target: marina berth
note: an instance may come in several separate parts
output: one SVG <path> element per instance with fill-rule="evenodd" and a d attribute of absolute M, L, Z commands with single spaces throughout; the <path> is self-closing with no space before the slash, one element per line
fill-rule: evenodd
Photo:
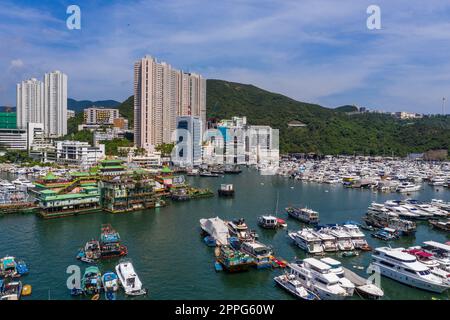
<path fill-rule="evenodd" d="M 414 255 L 404 252 L 405 248 L 378 247 L 380 248 L 376 248 L 372 256 L 372 265 L 379 268 L 382 275 L 407 285 L 428 291 L 441 293 L 449 289 L 450 285 L 446 283 L 440 278 L 431 273 L 430 268 L 418 261 Z"/>
<path fill-rule="evenodd" d="M 312 229 L 308 228 L 303 229 L 296 232 L 288 232 L 289 238 L 300 248 L 308 253 L 313 254 L 321 254 L 324 250 L 322 245 L 322 241 L 319 235 Z"/>
<path fill-rule="evenodd" d="M 293 217 L 293 218 L 305 223 L 312 224 L 318 224 L 319 222 L 319 214 L 318 212 L 308 208 L 288 207 L 285 209 L 289 216 Z"/>
<path fill-rule="evenodd" d="M 294 275 L 296 280 L 297 280 L 306 288 L 318 295 L 321 299 L 328 300 L 341 300 L 350 296 L 348 291 L 341 286 L 339 277 L 333 272 L 331 272 L 331 267 L 328 265 L 314 258 L 306 258 L 306 259 L 289 263 L 287 269 L 290 274 Z"/>

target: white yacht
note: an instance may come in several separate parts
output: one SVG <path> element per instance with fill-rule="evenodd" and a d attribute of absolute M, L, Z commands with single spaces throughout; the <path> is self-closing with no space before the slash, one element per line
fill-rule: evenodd
<path fill-rule="evenodd" d="M 341 286 L 339 277 L 333 272 L 331 272 L 331 267 L 328 265 L 314 258 L 307 258 L 302 261 L 298 261 L 288 264 L 288 269 L 291 274 L 295 275 L 297 280 L 308 289 L 316 293 L 321 299 L 330 300 L 341 300 L 349 296 L 347 290 Z"/>
<path fill-rule="evenodd" d="M 422 247 L 423 250 L 432 254 L 433 254 L 433 258 L 439 263 L 441 268 L 449 272 L 450 272 L 450 245 L 445 244 L 434 241 L 425 241 L 423 246 Z"/>
<path fill-rule="evenodd" d="M 397 206 L 393 207 L 389 207 L 389 210 L 394 213 L 401 217 L 408 219 L 422 219 L 423 215 L 422 217 L 419 213 L 415 213 L 411 212 L 407 209 L 401 206 Z"/>
<path fill-rule="evenodd" d="M 342 226 L 342 230 L 346 232 L 350 235 L 352 243 L 356 249 L 367 250 L 371 250 L 371 249 L 367 242 L 365 238 L 365 234 L 361 231 L 357 225 L 351 224 L 345 224 Z"/>
<path fill-rule="evenodd" d="M 122 260 L 115 268 L 116 272 L 121 284 L 125 290 L 125 294 L 133 296 L 137 296 L 147 294 L 147 290 L 143 288 L 140 280 L 135 271 L 131 261 L 126 260 Z"/>
<path fill-rule="evenodd" d="M 17 179 L 12 181 L 12 185 L 13 184 L 19 187 L 34 188 L 34 184 L 30 181 L 24 177 L 18 177 Z"/>
<path fill-rule="evenodd" d="M 392 279 L 410 286 L 429 291 L 441 293 L 450 288 L 448 284 L 444 283 L 440 278 L 432 274 L 429 267 L 419 262 L 416 257 L 410 254 L 403 252 L 406 249 L 402 248 L 379 247 L 375 249 L 375 251 L 371 258 L 373 258 L 372 265 L 379 267 L 381 274 Z"/>
<path fill-rule="evenodd" d="M 331 267 L 330 271 L 334 273 L 340 278 L 339 282 L 342 287 L 346 290 L 348 295 L 351 296 L 354 294 L 355 286 L 350 280 L 345 277 L 344 269 L 343 268 L 341 262 L 329 257 L 324 258 L 320 259 L 320 261 L 330 266 Z"/>
<path fill-rule="evenodd" d="M 421 190 L 421 186 L 420 184 L 416 184 L 405 182 L 404 182 L 397 186 L 397 187 L 396 191 L 400 193 L 406 193 L 413 192 Z"/>
<path fill-rule="evenodd" d="M 413 214 L 412 218 L 421 219 L 428 219 L 434 216 L 430 213 L 425 211 L 420 207 L 422 205 L 403 204 L 405 205 L 401 205 L 400 207 L 405 209 L 409 211 L 408 212 Z"/>
<path fill-rule="evenodd" d="M 318 296 L 310 290 L 306 289 L 299 280 L 297 280 L 295 274 L 289 274 L 285 275 L 276 276 L 274 279 L 275 282 L 287 291 L 294 295 L 295 297 L 306 300 L 321 300 Z"/>
<path fill-rule="evenodd" d="M 444 211 L 450 212 L 450 202 L 444 202 L 443 200 L 439 199 L 432 199 L 431 201 L 431 205 L 435 206 L 441 209 L 442 210 L 446 210 Z"/>
<path fill-rule="evenodd" d="M 355 247 L 353 243 L 350 235 L 345 231 L 343 229 L 334 227 L 335 228 L 326 229 L 328 233 L 336 238 L 337 242 L 338 249 L 342 251 L 351 251 L 355 249 Z"/>
<path fill-rule="evenodd" d="M 316 232 L 319 238 L 321 239 L 322 243 L 323 251 L 326 252 L 335 252 L 339 250 L 337 245 L 337 241 L 335 237 L 331 235 L 322 228 Z"/>
<path fill-rule="evenodd" d="M 434 216 L 441 217 L 447 217 L 448 213 L 447 212 L 436 207 L 428 204 L 419 204 L 418 203 L 417 208 L 426 213 L 427 213 L 428 217 L 430 218 Z"/>
<path fill-rule="evenodd" d="M 288 235 L 294 242 L 298 247 L 304 250 L 309 253 L 314 254 L 318 254 L 323 253 L 322 241 L 319 236 L 315 233 L 313 229 L 305 228 L 297 232 L 289 232 Z"/>
<path fill-rule="evenodd" d="M 446 183 L 446 179 L 443 177 L 437 176 L 435 177 L 434 177 L 430 180 L 429 185 L 436 186 L 442 186 Z"/>

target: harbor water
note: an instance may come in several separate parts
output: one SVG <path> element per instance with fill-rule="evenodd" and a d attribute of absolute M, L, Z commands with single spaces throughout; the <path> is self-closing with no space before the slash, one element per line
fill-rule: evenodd
<path fill-rule="evenodd" d="M 84 299 L 80 297 L 72 297 L 66 285 L 68 275 L 65 270 L 71 265 L 79 265 L 82 273 L 88 265 L 74 259 L 78 250 L 90 239 L 99 237 L 101 224 L 110 223 L 120 233 L 123 243 L 128 246 L 128 256 L 133 262 L 135 269 L 150 294 L 145 297 L 129 298 L 120 293 L 118 299 L 293 299 L 290 295 L 275 286 L 273 277 L 281 273 L 283 269 L 265 270 L 256 270 L 235 274 L 214 271 L 214 249 L 205 245 L 200 234 L 199 219 L 219 216 L 223 219 L 244 218 L 251 229 L 256 230 L 264 244 L 272 246 L 276 256 L 288 260 L 305 257 L 305 253 L 293 245 L 287 236 L 287 231 L 300 229 L 303 224 L 287 217 L 284 208 L 290 205 L 300 205 L 307 206 L 319 212 L 321 223 L 341 223 L 347 220 L 361 221 L 370 203 L 406 197 L 399 194 L 376 193 L 369 190 L 346 189 L 339 185 L 305 183 L 278 176 L 261 176 L 256 170 L 244 169 L 240 175 L 228 175 L 219 178 L 207 177 L 186 177 L 193 186 L 213 189 L 216 193 L 216 197 L 174 203 L 162 208 L 123 214 L 98 213 L 51 220 L 44 220 L 32 214 L 0 216 L 0 256 L 12 255 L 25 260 L 31 272 L 21 279 L 23 283 L 33 285 L 33 294 L 22 299 Z M 449 293 L 439 294 L 418 290 L 383 277 L 380 284 L 385 292 L 384 299 L 448 299 Z M 419 222 L 416 236 L 404 237 L 390 243 L 393 247 L 419 245 L 428 240 L 443 242 L 450 241 L 445 232 L 433 230 L 426 222 Z M 278 217 L 285 219 L 289 225 L 286 230 L 264 230 L 257 226 L 257 216 L 264 214 L 274 214 L 277 200 L 279 194 Z M 433 198 L 450 201 L 450 190 L 441 187 L 437 188 L 423 184 L 423 190 L 410 195 L 418 200 L 429 201 Z M 363 252 L 357 257 L 336 258 L 356 273 L 363 275 L 371 260 L 371 252 Z M 234 198 L 219 198 L 216 192 L 221 183 L 232 183 L 236 191 Z M 101 261 L 99 266 L 102 273 L 113 269 L 118 260 Z M 388 243 L 370 237 L 370 232 L 365 231 L 369 243 L 372 247 L 388 245 Z"/>

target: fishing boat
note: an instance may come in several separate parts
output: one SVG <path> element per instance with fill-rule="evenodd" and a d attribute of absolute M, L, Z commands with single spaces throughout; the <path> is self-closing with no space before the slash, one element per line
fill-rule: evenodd
<path fill-rule="evenodd" d="M 92 295 L 99 293 L 102 287 L 101 277 L 101 273 L 98 267 L 94 266 L 91 266 L 87 268 L 86 269 L 81 280 L 81 288 L 85 294 Z"/>
<path fill-rule="evenodd" d="M 239 218 L 241 219 L 237 219 L 230 221 L 226 221 L 229 231 L 230 235 L 233 236 L 238 237 L 240 241 L 252 241 L 256 239 L 256 233 L 249 230 L 244 218 Z"/>
<path fill-rule="evenodd" d="M 103 287 L 105 292 L 105 296 L 106 300 L 116 300 L 116 291 L 117 291 L 119 287 L 119 283 L 118 276 L 113 272 L 107 272 L 103 274 L 102 279 Z"/>
<path fill-rule="evenodd" d="M 296 280 L 296 276 L 292 274 L 286 274 L 277 276 L 273 279 L 278 285 L 293 295 L 297 298 L 304 300 L 320 300 L 319 296 L 312 291 L 307 289 L 303 286 L 299 280 Z"/>
<path fill-rule="evenodd" d="M 284 220 L 277 217 L 278 211 L 279 193 L 277 193 L 277 198 L 275 211 L 274 215 L 263 215 L 258 217 L 257 221 L 259 226 L 266 229 L 271 229 L 284 228 L 288 226 Z"/>
<path fill-rule="evenodd" d="M 312 224 L 318 224 L 319 222 L 319 214 L 318 212 L 308 208 L 287 207 L 285 211 L 289 214 L 288 215 L 296 219 L 305 223 Z"/>
<path fill-rule="evenodd" d="M 217 243 L 215 238 L 212 236 L 208 236 L 210 235 L 203 237 L 203 240 L 206 245 L 211 247 L 215 247 Z"/>
<path fill-rule="evenodd" d="M 93 263 L 97 260 L 100 259 L 101 255 L 100 242 L 96 240 L 92 239 L 85 244 L 84 248 L 79 249 L 79 250 L 76 256 L 77 259 L 88 263 Z"/>
<path fill-rule="evenodd" d="M 112 228 L 111 224 L 106 224 L 101 226 L 101 234 L 99 243 L 100 245 L 100 257 L 103 259 L 107 259 L 117 257 L 121 257 L 127 255 L 128 251 L 126 246 L 122 245 L 120 241 L 120 236 L 118 232 Z"/>
<path fill-rule="evenodd" d="M 21 275 L 17 272 L 17 265 L 14 257 L 10 256 L 3 257 L 5 258 L 0 259 L 0 277 L 7 278 L 13 278 Z"/>
<path fill-rule="evenodd" d="M 121 284 L 125 291 L 125 294 L 132 296 L 146 295 L 148 291 L 144 287 L 143 289 L 142 283 L 136 273 L 132 264 L 131 260 L 122 260 L 115 268 L 116 272 Z"/>
<path fill-rule="evenodd" d="M 243 252 L 236 250 L 232 247 L 225 245 L 216 248 L 216 256 L 217 262 L 219 262 L 227 272 L 239 272 L 248 270 L 248 268 L 254 264 L 254 259 L 249 255 Z"/>
<path fill-rule="evenodd" d="M 242 243 L 240 250 L 248 255 L 253 258 L 255 266 L 258 268 L 268 268 L 272 266 L 270 258 L 273 252 L 270 248 L 263 244 L 257 241 L 247 241 Z"/>
<path fill-rule="evenodd" d="M 218 190 L 218 195 L 224 197 L 230 197 L 234 196 L 235 191 L 234 190 L 233 184 L 221 184 L 219 189 Z"/>
<path fill-rule="evenodd" d="M 22 285 L 21 281 L 14 281 L 6 282 L 6 280 L 3 284 L 2 289 L 0 295 L 0 300 L 20 300 L 22 289 Z"/>
<path fill-rule="evenodd" d="M 372 237 L 382 240 L 387 241 L 395 240 L 399 238 L 399 236 L 397 230 L 390 228 L 383 228 L 374 233 L 370 234 L 372 235 Z"/>

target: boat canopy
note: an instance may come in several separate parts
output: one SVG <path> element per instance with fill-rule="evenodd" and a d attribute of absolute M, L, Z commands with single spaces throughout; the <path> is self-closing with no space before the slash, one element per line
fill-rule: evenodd
<path fill-rule="evenodd" d="M 445 251 L 450 252 L 450 245 L 444 244 L 434 241 L 426 241 L 423 243 L 429 246 L 444 250 Z"/>
<path fill-rule="evenodd" d="M 203 229 L 203 230 L 216 239 L 217 242 L 222 245 L 227 245 L 228 243 L 229 233 L 228 228 L 225 222 L 218 217 L 214 218 L 204 219 L 200 219 L 200 223 Z"/>

